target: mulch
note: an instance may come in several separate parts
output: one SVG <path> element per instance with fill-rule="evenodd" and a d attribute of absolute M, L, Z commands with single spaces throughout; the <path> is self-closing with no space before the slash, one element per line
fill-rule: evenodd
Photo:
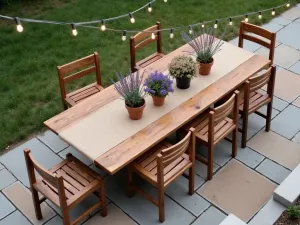
<path fill-rule="evenodd" d="M 286 210 L 285 212 L 283 212 L 279 219 L 278 219 L 274 225 L 300 225 L 300 219 L 294 220 L 289 219 L 287 212 Z M 296 204 L 296 205 L 300 206 L 300 200 L 299 198 Z"/>

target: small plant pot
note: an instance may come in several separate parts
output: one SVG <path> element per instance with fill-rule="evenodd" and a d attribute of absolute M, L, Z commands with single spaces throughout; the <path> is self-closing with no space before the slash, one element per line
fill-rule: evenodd
<path fill-rule="evenodd" d="M 145 105 L 145 101 L 144 99 L 144 104 L 142 106 L 134 108 L 133 107 L 129 107 L 129 106 L 125 104 L 127 110 L 129 115 L 129 118 L 132 120 L 138 120 L 142 118 L 143 113 L 146 103 Z"/>
<path fill-rule="evenodd" d="M 165 100 L 166 96 L 161 97 L 157 96 L 152 96 L 153 102 L 155 106 L 160 106 L 164 105 Z"/>
<path fill-rule="evenodd" d="M 184 77 L 182 78 L 176 78 L 176 86 L 180 89 L 188 89 L 190 86 L 191 78 Z"/>
<path fill-rule="evenodd" d="M 214 61 L 213 59 L 211 63 L 203 63 L 199 62 L 199 73 L 200 75 L 204 75 L 205 76 L 210 74 L 212 66 L 213 66 L 214 62 Z"/>

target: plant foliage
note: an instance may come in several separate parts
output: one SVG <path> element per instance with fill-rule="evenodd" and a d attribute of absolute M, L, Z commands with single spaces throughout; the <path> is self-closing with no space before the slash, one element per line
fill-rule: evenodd
<path fill-rule="evenodd" d="M 145 103 L 144 96 L 145 98 L 145 94 L 142 89 L 142 85 L 143 75 L 141 76 L 140 77 L 139 72 L 134 73 L 130 73 L 128 76 L 124 76 L 120 73 L 116 72 L 116 75 L 118 80 L 116 83 L 112 78 L 111 80 L 114 85 L 115 88 L 125 102 L 126 105 L 133 108 L 140 107 Z"/>
<path fill-rule="evenodd" d="M 287 215 L 288 213 L 289 218 L 294 220 L 296 219 L 300 219 L 300 207 L 298 206 L 289 206 L 287 210 Z"/>
<path fill-rule="evenodd" d="M 164 75 L 163 73 L 157 71 L 155 72 L 150 74 L 148 78 L 146 79 L 144 84 L 145 88 L 144 91 L 152 96 L 163 97 L 168 95 L 168 93 L 173 92 L 174 92 L 174 88 L 173 90 L 172 85 L 173 82 L 169 77 L 168 75 Z"/>
<path fill-rule="evenodd" d="M 196 64 L 194 60 L 191 57 L 182 55 L 180 56 L 174 57 L 169 65 L 169 71 L 171 76 L 175 78 L 187 78 L 192 79 L 195 75 L 196 77 Z"/>
<path fill-rule="evenodd" d="M 225 33 L 225 32 L 221 35 L 220 39 L 216 38 L 216 29 L 215 29 L 211 27 L 209 28 L 201 28 L 199 32 L 195 31 L 190 35 L 186 34 L 185 32 L 181 32 L 181 33 L 183 40 L 191 46 L 195 52 L 196 58 L 198 62 L 203 63 L 210 63 L 213 61 L 213 57 L 218 51 L 223 44 L 223 43 L 222 39 Z"/>

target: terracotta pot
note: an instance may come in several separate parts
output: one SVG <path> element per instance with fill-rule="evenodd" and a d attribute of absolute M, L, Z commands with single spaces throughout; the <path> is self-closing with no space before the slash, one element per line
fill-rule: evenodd
<path fill-rule="evenodd" d="M 142 118 L 143 113 L 145 106 L 145 101 L 144 99 L 144 104 L 140 107 L 133 108 L 128 106 L 128 105 L 125 104 L 127 110 L 129 115 L 129 118 L 133 120 L 138 120 Z"/>
<path fill-rule="evenodd" d="M 176 86 L 180 89 L 188 89 L 190 87 L 190 83 L 191 79 L 189 78 L 184 77 L 182 78 L 176 78 Z"/>
<path fill-rule="evenodd" d="M 211 69 L 214 63 L 214 59 L 211 63 L 203 63 L 199 62 L 199 74 L 202 75 L 209 75 L 211 71 Z"/>
<path fill-rule="evenodd" d="M 152 96 L 154 105 L 156 106 L 160 106 L 164 105 L 165 100 L 166 96 L 162 97 L 154 96 Z"/>

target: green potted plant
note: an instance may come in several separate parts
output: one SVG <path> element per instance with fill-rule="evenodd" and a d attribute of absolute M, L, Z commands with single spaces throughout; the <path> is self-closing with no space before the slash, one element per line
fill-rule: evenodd
<path fill-rule="evenodd" d="M 221 39 L 217 39 L 215 36 L 216 29 L 211 28 L 205 29 L 207 28 L 203 28 L 200 32 L 194 32 L 190 35 L 189 35 L 184 32 L 181 33 L 182 35 L 183 40 L 191 46 L 195 52 L 197 62 L 199 63 L 199 74 L 202 75 L 209 75 L 214 62 L 213 56 L 218 52 L 223 43 L 222 38 L 224 34 L 223 32 Z"/>
<path fill-rule="evenodd" d="M 181 55 L 176 57 L 172 59 L 171 63 L 169 65 L 169 72 L 172 77 L 176 79 L 176 86 L 180 89 L 186 89 L 190 87 L 190 82 L 192 78 L 196 76 L 196 64 L 192 58 L 188 56 Z"/>
<path fill-rule="evenodd" d="M 145 88 L 144 91 L 150 95 L 152 96 L 154 105 L 158 106 L 162 106 L 164 103 L 166 97 L 170 92 L 174 92 L 172 85 L 173 81 L 170 79 L 168 75 L 164 75 L 163 73 L 157 71 L 155 72 L 150 74 L 144 83 Z"/>
<path fill-rule="evenodd" d="M 130 73 L 129 75 L 124 77 L 121 73 L 116 72 L 116 77 L 117 75 L 118 82 L 116 82 L 111 79 L 117 92 L 121 95 L 122 98 L 125 102 L 125 106 L 128 112 L 129 116 L 130 119 L 134 120 L 138 120 L 142 118 L 143 113 L 145 106 L 145 94 L 142 89 L 142 82 L 143 76 L 139 77 L 139 72 L 134 73 Z"/>

